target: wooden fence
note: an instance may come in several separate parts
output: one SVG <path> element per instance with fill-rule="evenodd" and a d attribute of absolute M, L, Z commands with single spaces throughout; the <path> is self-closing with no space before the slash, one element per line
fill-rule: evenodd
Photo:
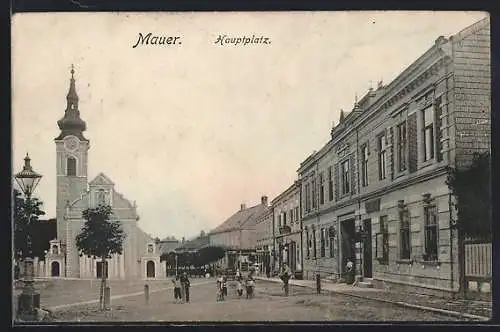
<path fill-rule="evenodd" d="M 467 281 L 491 282 L 492 270 L 492 243 L 465 243 L 465 274 Z"/>

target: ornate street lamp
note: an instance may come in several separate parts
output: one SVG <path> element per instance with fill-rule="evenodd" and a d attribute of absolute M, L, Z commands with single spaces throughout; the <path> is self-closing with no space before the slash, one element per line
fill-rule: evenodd
<path fill-rule="evenodd" d="M 32 252 L 32 247 L 30 230 L 31 218 L 31 195 L 43 176 L 39 174 L 32 169 L 29 156 L 26 154 L 23 170 L 15 175 L 15 179 L 26 198 L 26 205 L 25 203 L 27 220 L 26 250 L 23 254 L 24 262 L 24 283 L 22 292 L 19 296 L 18 301 L 18 310 L 17 315 L 18 319 L 25 321 L 32 321 L 36 319 L 36 308 L 40 308 L 40 294 L 35 292 L 34 285 L 34 270 Z"/>

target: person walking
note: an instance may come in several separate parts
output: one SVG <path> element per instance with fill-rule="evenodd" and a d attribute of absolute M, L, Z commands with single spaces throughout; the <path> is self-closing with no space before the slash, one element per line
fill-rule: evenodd
<path fill-rule="evenodd" d="M 181 283 L 181 289 L 185 290 L 184 291 L 184 298 L 185 302 L 189 303 L 190 299 L 190 295 L 189 290 L 190 286 L 190 282 L 189 280 L 186 272 L 184 272 L 180 279 Z"/>
<path fill-rule="evenodd" d="M 289 292 L 289 280 L 291 277 L 291 272 L 286 263 L 285 265 L 284 263 L 282 271 L 279 276 L 280 278 L 283 282 L 283 287 L 285 296 L 288 296 Z"/>

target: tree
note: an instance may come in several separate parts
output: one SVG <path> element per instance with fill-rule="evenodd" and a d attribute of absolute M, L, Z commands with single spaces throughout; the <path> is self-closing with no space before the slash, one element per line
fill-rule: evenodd
<path fill-rule="evenodd" d="M 457 219 L 455 223 L 455 227 L 457 231 L 459 270 L 459 293 L 464 298 L 466 289 L 465 268 L 465 251 L 464 238 L 467 236 L 491 241 L 491 228 L 492 224 L 491 213 L 491 168 L 490 155 L 487 151 L 486 153 L 475 153 L 470 167 L 462 169 L 448 167 L 448 174 L 446 182 L 456 200 L 455 208 L 457 212 Z"/>
<path fill-rule="evenodd" d="M 492 224 L 491 215 L 491 165 L 489 152 L 484 153 L 475 153 L 470 167 L 464 169 L 448 168 L 448 174 L 446 182 L 456 199 L 457 219 L 456 227 L 467 236 L 491 240 L 491 228 Z"/>
<path fill-rule="evenodd" d="M 198 250 L 198 260 L 201 266 L 202 265 L 207 265 L 211 263 L 215 262 L 221 259 L 225 256 L 225 249 L 221 247 L 215 246 L 207 246 L 209 247 L 205 247 Z"/>
<path fill-rule="evenodd" d="M 105 311 L 104 290 L 106 286 L 107 272 L 106 258 L 111 258 L 111 254 L 121 254 L 123 251 L 123 243 L 125 236 L 119 220 L 112 218 L 112 210 L 110 206 L 105 205 L 101 205 L 96 208 L 90 208 L 83 211 L 82 216 L 85 222 L 81 232 L 76 237 L 76 245 L 81 253 L 80 256 L 85 255 L 95 258 L 100 258 L 102 263 L 101 283 L 99 299 L 100 299 L 100 309 Z"/>
<path fill-rule="evenodd" d="M 14 223 L 13 227 L 14 229 L 14 257 L 17 261 L 21 258 L 31 254 L 27 249 L 28 235 L 30 232 L 34 223 L 38 222 L 40 216 L 46 213 L 41 209 L 43 204 L 38 198 L 31 198 L 29 202 L 24 198 L 22 197 L 22 193 L 18 190 L 14 188 L 14 204 L 13 219 Z M 30 219 L 28 216 L 29 213 Z"/>

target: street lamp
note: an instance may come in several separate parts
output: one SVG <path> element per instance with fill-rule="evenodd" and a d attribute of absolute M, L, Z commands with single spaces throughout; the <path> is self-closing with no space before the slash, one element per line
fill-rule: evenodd
<path fill-rule="evenodd" d="M 26 249 L 23 254 L 24 262 L 24 272 L 23 289 L 18 298 L 18 307 L 17 318 L 26 321 L 31 321 L 36 319 L 36 308 L 40 308 L 40 294 L 35 292 L 34 285 L 34 268 L 33 264 L 31 236 L 30 232 L 31 216 L 31 195 L 43 176 L 39 174 L 32 169 L 29 156 L 26 154 L 23 170 L 14 175 L 15 179 L 26 198 L 26 209 L 27 221 L 26 244 Z"/>

